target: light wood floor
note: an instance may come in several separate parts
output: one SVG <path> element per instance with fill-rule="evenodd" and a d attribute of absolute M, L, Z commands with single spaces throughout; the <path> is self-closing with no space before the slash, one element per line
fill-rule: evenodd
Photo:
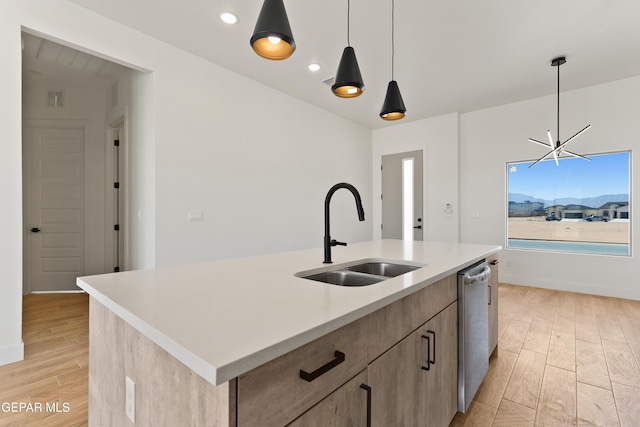
<path fill-rule="evenodd" d="M 499 285 L 499 343 L 496 357 L 491 357 L 489 371 L 467 414 L 458 414 L 450 426 L 625 426 L 640 427 L 640 302 L 503 284 Z"/>
<path fill-rule="evenodd" d="M 25 296 L 23 300 L 23 338 L 25 346 L 25 360 L 0 367 L 0 404 L 22 403 L 31 403 L 33 410 L 27 412 L 28 407 L 21 412 L 6 412 L 7 407 L 0 408 L 0 426 L 70 427 L 87 425 L 88 401 L 88 296 L 84 294 L 36 294 Z M 37 404 L 41 404 L 41 411 L 38 410 Z M 47 403 L 50 407 L 47 413 Z"/>
<path fill-rule="evenodd" d="M 458 414 L 451 425 L 457 426 L 640 426 L 640 302 L 510 285 L 500 283 L 499 294 L 500 339 L 496 357 L 491 358 L 489 372 L 467 414 Z M 25 344 L 25 361 L 0 367 L 0 402 L 39 402 L 44 406 L 41 413 L 7 413 L 0 410 L 0 426 L 70 427 L 87 425 L 88 368 L 88 296 L 83 294 L 25 295 L 23 310 L 23 337 Z M 69 412 L 51 413 L 44 412 L 45 403 L 57 402 L 61 411 L 65 402 L 69 405 Z"/>

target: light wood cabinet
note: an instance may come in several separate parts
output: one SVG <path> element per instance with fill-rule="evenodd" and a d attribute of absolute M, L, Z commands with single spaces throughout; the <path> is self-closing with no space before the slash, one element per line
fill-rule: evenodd
<path fill-rule="evenodd" d="M 367 370 L 365 370 L 332 393 L 326 398 L 308 411 L 289 425 L 291 427 L 315 427 L 338 426 L 364 427 L 368 426 L 367 421 L 371 416 L 371 390 L 368 385 L 367 376 Z"/>
<path fill-rule="evenodd" d="M 488 286 L 489 287 L 488 292 L 489 296 L 488 301 L 489 306 L 488 309 L 488 329 L 489 327 L 488 336 L 488 354 L 491 356 L 494 351 L 497 347 L 498 341 L 498 271 L 499 264 L 498 253 L 486 258 L 491 270 Z"/>
<path fill-rule="evenodd" d="M 234 426 L 386 426 L 447 426 L 455 413 L 457 390 L 457 283 L 454 275 L 436 282 L 385 307 L 219 386 L 212 386 L 102 305 L 92 300 L 91 319 L 90 384 L 91 424 L 124 425 L 127 421 L 122 407 L 108 403 L 122 401 L 124 394 L 124 378 L 127 374 L 136 380 L 137 422 L 150 425 L 173 419 L 173 425 Z M 103 356 L 112 348 L 128 348 L 122 362 L 117 364 Z M 165 405 L 170 411 L 153 411 L 158 404 Z M 178 397 L 173 398 L 174 390 L 181 390 Z"/>
<path fill-rule="evenodd" d="M 369 384 L 372 390 L 372 426 L 393 426 L 397 425 L 416 426 L 447 426 L 455 415 L 457 406 L 457 304 L 453 303 L 368 366 Z"/>
<path fill-rule="evenodd" d="M 457 299 L 457 275 L 450 275 L 404 298 L 381 309 L 370 315 L 369 328 L 368 359 L 370 363 L 417 328 Z"/>
<path fill-rule="evenodd" d="M 349 324 L 312 342 L 242 375 L 238 379 L 238 426 L 285 426 L 367 367 L 367 322 L 366 318 Z M 306 372 L 309 376 L 302 375 L 301 371 Z"/>
<path fill-rule="evenodd" d="M 431 347 L 428 353 L 431 358 L 428 371 L 424 371 L 425 375 L 426 397 L 425 405 L 426 419 L 420 425 L 432 426 L 436 427 L 449 425 L 457 411 L 457 371 L 458 364 L 457 353 L 458 338 L 457 319 L 457 303 L 453 303 L 428 322 L 421 330 L 421 336 L 430 337 L 427 344 Z"/>
<path fill-rule="evenodd" d="M 338 417 L 338 425 L 349 425 L 345 420 L 356 419 L 366 405 L 359 401 L 365 393 L 363 389 L 347 380 L 367 368 L 368 384 L 372 390 L 372 425 L 420 425 L 421 421 L 431 417 L 426 411 L 423 399 L 416 396 L 427 391 L 419 363 L 428 366 L 425 356 L 434 346 L 427 347 L 428 339 L 421 338 L 419 328 L 447 307 L 456 307 L 457 293 L 456 275 L 452 275 L 430 285 L 355 322 L 240 376 L 238 380 L 238 426 L 282 426 L 295 420 L 294 425 L 315 425 L 314 416 L 326 420 Z M 442 361 L 437 367 L 444 366 L 447 358 L 457 366 L 457 316 L 436 322 L 432 327 L 442 338 L 442 347 L 438 349 Z M 443 368 L 433 370 L 433 387 L 450 387 L 446 394 L 456 396 L 457 382 L 455 375 L 452 384 L 446 384 L 440 371 L 449 372 Z M 300 379 L 300 369 L 310 372 L 332 364 L 336 365 L 310 382 Z M 445 338 L 452 330 L 456 332 L 452 344 Z M 336 350 L 344 355 L 344 361 L 336 364 L 337 357 Z M 450 323 L 445 330 L 443 321 Z"/>
<path fill-rule="evenodd" d="M 425 421 L 426 415 L 424 402 L 426 398 L 425 376 L 421 366 L 427 366 L 426 354 L 427 350 L 427 342 L 421 337 L 422 331 L 418 329 L 369 365 L 369 384 L 372 389 L 372 426 L 418 426 Z"/>

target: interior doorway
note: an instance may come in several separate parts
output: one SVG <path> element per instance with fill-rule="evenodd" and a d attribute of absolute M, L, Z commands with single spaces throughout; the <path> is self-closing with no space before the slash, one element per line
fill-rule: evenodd
<path fill-rule="evenodd" d="M 425 227 L 423 213 L 423 150 L 392 154 L 382 156 L 382 239 L 423 240 Z"/>
<path fill-rule="evenodd" d="M 124 217 L 125 204 L 117 193 L 124 193 L 125 181 L 117 177 L 113 165 L 124 163 L 125 150 L 119 155 L 114 148 L 111 134 L 126 135 L 125 104 L 128 95 L 124 95 L 118 84 L 123 80 L 128 88 L 128 68 L 30 33 L 23 32 L 23 224 L 23 293 L 42 292 L 79 292 L 75 279 L 80 276 L 106 273 L 124 270 L 124 239 L 119 239 L 123 225 L 114 222 Z"/>

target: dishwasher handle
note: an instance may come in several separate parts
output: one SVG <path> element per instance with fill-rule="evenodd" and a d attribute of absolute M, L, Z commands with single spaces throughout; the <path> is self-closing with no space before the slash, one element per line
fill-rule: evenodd
<path fill-rule="evenodd" d="M 489 267 L 485 266 L 482 272 L 476 275 L 470 276 L 468 274 L 464 274 L 463 278 L 464 282 L 465 285 L 469 285 L 487 281 L 491 275 L 491 271 Z"/>

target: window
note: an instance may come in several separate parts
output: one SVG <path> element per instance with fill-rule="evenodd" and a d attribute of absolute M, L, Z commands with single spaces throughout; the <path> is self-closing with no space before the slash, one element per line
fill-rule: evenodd
<path fill-rule="evenodd" d="M 403 222 L 403 240 L 410 241 L 414 239 L 413 227 L 414 221 L 413 217 L 414 207 L 414 166 L 414 158 L 408 158 L 402 160 L 402 178 Z"/>
<path fill-rule="evenodd" d="M 553 160 L 541 162 L 529 169 L 532 162 L 516 162 L 507 164 L 507 248 L 533 250 L 630 256 L 631 252 L 630 243 L 630 151 L 604 154 L 590 155 L 591 162 L 576 158 L 563 158 L 557 166 Z"/>

